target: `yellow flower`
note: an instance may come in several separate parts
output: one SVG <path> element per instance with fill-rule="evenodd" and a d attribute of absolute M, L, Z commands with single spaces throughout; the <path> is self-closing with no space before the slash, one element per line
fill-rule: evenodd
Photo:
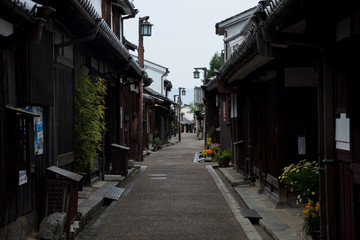
<path fill-rule="evenodd" d="M 206 156 L 206 154 L 207 150 L 205 150 L 207 149 L 203 150 L 202 155 L 205 156 Z"/>

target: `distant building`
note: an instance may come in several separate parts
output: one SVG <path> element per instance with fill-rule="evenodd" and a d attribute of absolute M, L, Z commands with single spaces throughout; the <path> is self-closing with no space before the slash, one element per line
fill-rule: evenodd
<path fill-rule="evenodd" d="M 247 29 L 244 27 L 249 19 L 253 13 L 256 7 L 249 9 L 234 16 L 228 18 L 220 22 L 215 25 L 216 30 L 216 34 L 219 35 L 224 36 L 224 62 L 227 61 L 231 54 L 232 54 L 245 38 L 245 34 Z"/>
<path fill-rule="evenodd" d="M 194 118 L 194 113 L 191 113 L 191 109 L 189 105 L 185 104 L 181 109 L 181 123 L 183 131 L 184 132 L 194 132 L 194 125 L 195 127 Z"/>
<path fill-rule="evenodd" d="M 156 63 L 146 60 L 144 60 L 144 68 L 148 75 L 153 81 L 151 85 L 151 89 L 162 95 L 167 97 L 168 96 L 168 92 L 171 90 L 172 86 L 170 81 L 166 79 L 166 77 L 169 73 L 169 69 Z M 134 58 L 137 59 L 137 56 L 133 55 Z"/>

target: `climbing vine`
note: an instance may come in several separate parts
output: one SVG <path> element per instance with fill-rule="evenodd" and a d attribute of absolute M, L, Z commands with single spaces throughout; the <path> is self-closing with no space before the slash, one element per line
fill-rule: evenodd
<path fill-rule="evenodd" d="M 98 156 L 98 152 L 102 150 L 102 133 L 106 130 L 105 121 L 105 97 L 107 88 L 104 79 L 97 77 L 93 77 L 86 75 L 78 74 L 75 79 L 75 154 L 76 168 L 78 172 L 87 172 L 93 169 L 93 162 Z"/>

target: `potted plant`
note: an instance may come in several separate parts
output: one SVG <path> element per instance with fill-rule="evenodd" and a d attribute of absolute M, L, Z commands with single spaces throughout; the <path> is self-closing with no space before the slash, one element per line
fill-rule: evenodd
<path fill-rule="evenodd" d="M 312 239 L 320 239 L 320 203 L 318 202 L 315 204 L 312 200 L 308 200 L 308 202 L 305 206 L 303 210 L 304 217 L 305 219 L 303 227 L 304 232 L 312 237 Z"/>
<path fill-rule="evenodd" d="M 279 178 L 280 182 L 284 182 L 286 186 L 291 192 L 296 191 L 300 192 L 297 203 L 300 204 L 307 204 L 309 199 L 313 201 L 313 202 L 317 202 L 319 195 L 319 170 L 318 172 L 319 164 L 315 161 L 309 162 L 304 159 L 300 161 L 296 164 L 292 164 L 284 168 L 283 167 L 284 172 Z"/>
<path fill-rule="evenodd" d="M 219 162 L 219 167 L 228 167 L 232 157 L 231 150 L 231 149 L 227 148 L 229 149 L 227 149 L 223 151 L 222 150 L 221 157 L 219 159 L 218 164 Z"/>
<path fill-rule="evenodd" d="M 153 144 L 153 146 L 156 151 L 158 147 L 159 149 L 161 146 L 161 139 L 158 137 L 156 137 L 153 141 L 152 146 Z"/>
<path fill-rule="evenodd" d="M 214 153 L 211 149 L 205 149 L 202 153 L 202 154 L 205 158 L 206 161 L 211 161 L 213 159 Z"/>
<path fill-rule="evenodd" d="M 303 209 L 304 219 L 303 231 L 314 239 L 319 239 L 320 221 L 320 214 L 319 193 L 319 164 L 315 161 L 309 162 L 304 159 L 300 161 L 296 164 L 292 164 L 284 168 L 283 167 L 284 172 L 279 178 L 280 182 L 283 182 L 286 186 L 291 192 L 296 191 L 300 193 L 298 196 L 297 204 L 302 205 Z"/>

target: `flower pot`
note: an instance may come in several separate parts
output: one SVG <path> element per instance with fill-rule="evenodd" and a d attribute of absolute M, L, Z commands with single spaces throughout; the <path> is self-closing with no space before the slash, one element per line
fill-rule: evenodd
<path fill-rule="evenodd" d="M 230 159 L 223 159 L 223 160 L 219 162 L 219 167 L 228 167 L 230 162 Z"/>
<path fill-rule="evenodd" d="M 310 230 L 311 236 L 313 240 L 320 240 L 320 231 L 316 230 Z"/>
<path fill-rule="evenodd" d="M 208 161 L 212 161 L 213 157 L 209 156 L 211 157 L 205 157 L 205 160 Z"/>

